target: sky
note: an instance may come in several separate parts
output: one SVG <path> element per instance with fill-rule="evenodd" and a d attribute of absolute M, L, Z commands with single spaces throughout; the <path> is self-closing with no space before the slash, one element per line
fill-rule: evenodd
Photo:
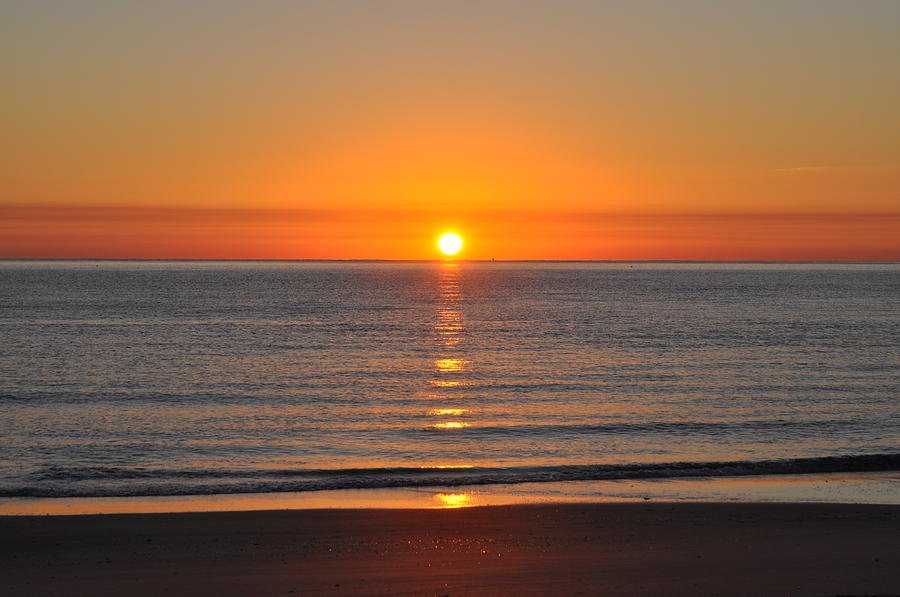
<path fill-rule="evenodd" d="M 442 232 L 456 230 L 465 240 L 464 259 L 900 260 L 900 2 L 556 1 L 406 1 L 110 2 L 22 0 L 0 4 L 0 258 L 430 259 L 438 257 L 435 241 Z"/>

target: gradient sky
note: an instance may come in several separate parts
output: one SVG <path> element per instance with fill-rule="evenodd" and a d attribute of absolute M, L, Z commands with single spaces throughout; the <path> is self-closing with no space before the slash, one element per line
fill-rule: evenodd
<path fill-rule="evenodd" d="M 466 238 L 465 258 L 529 259 L 900 260 L 900 2 L 658 2 L 520 1 L 50 2 L 25 0 L 0 4 L 0 257 L 231 258 L 434 258 L 437 234 L 453 228 Z"/>

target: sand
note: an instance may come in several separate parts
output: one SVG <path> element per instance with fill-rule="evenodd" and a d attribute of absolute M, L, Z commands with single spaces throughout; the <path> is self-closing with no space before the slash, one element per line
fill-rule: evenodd
<path fill-rule="evenodd" d="M 458 595 L 556 594 L 571 595 L 809 595 L 900 594 L 900 506 L 814 504 L 580 504 L 419 510 L 305 510 L 249 512 L 20 517 L 0 517 L 0 595 L 80 595 L 239 594 Z"/>

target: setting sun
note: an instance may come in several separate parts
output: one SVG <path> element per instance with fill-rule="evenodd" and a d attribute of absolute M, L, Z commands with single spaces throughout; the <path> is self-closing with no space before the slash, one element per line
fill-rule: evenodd
<path fill-rule="evenodd" d="M 454 233 L 445 233 L 438 240 L 438 246 L 442 253 L 449 256 L 457 254 L 461 249 L 463 245 L 463 241 L 461 237 Z"/>

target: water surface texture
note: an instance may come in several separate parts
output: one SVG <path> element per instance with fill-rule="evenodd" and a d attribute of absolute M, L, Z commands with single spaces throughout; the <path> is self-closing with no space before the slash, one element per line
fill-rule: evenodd
<path fill-rule="evenodd" d="M 1 262 L 0 271 L 0 496 L 79 496 L 162 495 L 625 478 L 653 478 L 900 469 L 900 266 L 893 264 L 795 264 L 123 262 Z"/>

